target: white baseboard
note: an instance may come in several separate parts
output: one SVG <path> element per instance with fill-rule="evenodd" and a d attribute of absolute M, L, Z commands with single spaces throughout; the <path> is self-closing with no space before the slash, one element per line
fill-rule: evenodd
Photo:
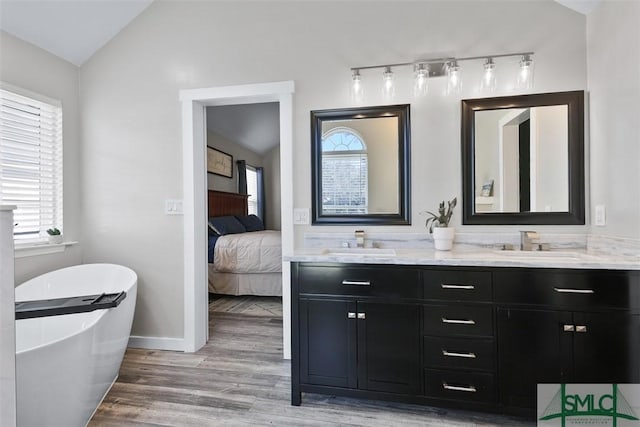
<path fill-rule="evenodd" d="M 184 340 L 180 338 L 154 337 L 138 336 L 130 336 L 128 347 L 136 348 L 151 349 L 161 350 L 184 351 Z"/>

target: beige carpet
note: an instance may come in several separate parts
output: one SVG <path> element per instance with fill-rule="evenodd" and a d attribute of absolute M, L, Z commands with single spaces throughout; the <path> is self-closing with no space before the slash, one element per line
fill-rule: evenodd
<path fill-rule="evenodd" d="M 212 312 L 234 313 L 252 316 L 278 317 L 282 317 L 282 297 L 252 296 L 237 296 L 219 295 L 209 294 L 209 311 Z"/>

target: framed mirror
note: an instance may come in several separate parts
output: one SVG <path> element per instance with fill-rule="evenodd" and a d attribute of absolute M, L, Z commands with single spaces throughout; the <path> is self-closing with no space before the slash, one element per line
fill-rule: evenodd
<path fill-rule="evenodd" d="M 356 108 L 311 111 L 312 195 L 312 224 L 410 225 L 410 105 L 393 105 Z"/>
<path fill-rule="evenodd" d="M 563 92 L 466 100 L 462 101 L 463 224 L 475 225 L 486 224 L 576 225 L 585 223 L 584 144 L 584 91 Z"/>

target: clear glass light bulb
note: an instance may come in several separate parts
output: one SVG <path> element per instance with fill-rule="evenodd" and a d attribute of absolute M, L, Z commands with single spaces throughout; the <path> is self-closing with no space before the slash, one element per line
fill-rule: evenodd
<path fill-rule="evenodd" d="M 519 89 L 531 89 L 533 86 L 533 61 L 529 55 L 523 55 L 521 60 L 519 64 L 519 71 L 517 76 L 516 87 Z"/>
<path fill-rule="evenodd" d="M 351 98 L 353 102 L 358 103 L 362 103 L 364 100 L 364 93 L 362 83 L 362 78 L 358 70 L 354 70 L 352 74 L 351 94 Z"/>
<path fill-rule="evenodd" d="M 496 88 L 495 64 L 491 58 L 488 58 L 484 64 L 484 70 L 483 77 L 481 83 L 481 88 L 483 91 L 494 92 Z"/>
<path fill-rule="evenodd" d="M 414 96 L 417 97 L 425 96 L 428 91 L 428 84 L 429 70 L 428 65 L 424 64 L 417 64 L 414 68 L 414 86 L 413 88 Z"/>
<path fill-rule="evenodd" d="M 386 67 L 383 73 L 383 97 L 387 100 L 393 99 L 395 92 L 394 75 L 390 67 Z"/>
<path fill-rule="evenodd" d="M 461 80 L 461 69 L 456 61 L 452 61 L 448 66 L 448 70 L 447 72 L 448 76 L 447 89 L 447 94 L 450 95 L 455 94 L 459 94 L 461 90 L 462 81 Z"/>

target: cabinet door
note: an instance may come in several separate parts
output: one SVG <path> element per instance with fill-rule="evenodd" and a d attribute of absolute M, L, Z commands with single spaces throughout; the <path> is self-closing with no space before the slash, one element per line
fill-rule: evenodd
<path fill-rule="evenodd" d="M 356 303 L 344 300 L 314 299 L 301 299 L 299 304 L 300 312 L 300 383 L 353 388 L 357 388 L 356 355 Z"/>
<path fill-rule="evenodd" d="M 640 320 L 640 316 L 626 313 L 581 313 L 575 312 L 574 317 L 575 330 L 574 337 L 574 377 L 573 382 L 582 383 L 640 383 Z"/>
<path fill-rule="evenodd" d="M 358 388 L 368 390 L 410 394 L 419 393 L 421 388 L 420 343 L 420 306 L 398 304 L 358 302 L 358 379 Z"/>
<path fill-rule="evenodd" d="M 571 378 L 572 360 L 572 332 L 564 332 L 564 325 L 572 324 L 571 312 L 497 308 L 499 371 L 499 393 L 502 403 L 508 406 L 535 409 L 538 383 L 559 383 L 566 382 Z"/>

